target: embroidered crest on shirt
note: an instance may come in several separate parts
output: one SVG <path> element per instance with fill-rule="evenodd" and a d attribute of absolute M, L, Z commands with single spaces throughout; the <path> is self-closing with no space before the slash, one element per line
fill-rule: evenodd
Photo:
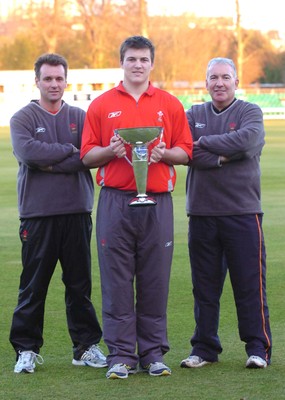
<path fill-rule="evenodd" d="M 101 244 L 101 248 L 102 252 L 107 252 L 108 250 L 108 244 L 106 238 L 102 238 L 100 244 Z"/>
<path fill-rule="evenodd" d="M 158 116 L 158 122 L 162 122 L 163 112 L 161 111 L 159 111 L 157 112 Z"/>
<path fill-rule="evenodd" d="M 232 132 L 236 130 L 236 123 L 235 122 L 231 122 L 229 125 L 229 131 Z"/>
<path fill-rule="evenodd" d="M 108 116 L 108 118 L 112 118 L 119 117 L 120 116 L 122 112 L 120 111 L 113 111 L 115 112 L 110 112 Z"/>
<path fill-rule="evenodd" d="M 70 123 L 70 129 L 72 134 L 77 134 L 77 132 L 78 132 L 76 123 Z"/>

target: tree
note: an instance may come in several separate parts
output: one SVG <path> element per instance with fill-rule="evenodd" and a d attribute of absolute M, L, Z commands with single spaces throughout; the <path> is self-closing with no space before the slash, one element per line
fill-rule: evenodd
<path fill-rule="evenodd" d="M 70 26 L 72 25 L 72 21 L 66 15 L 64 11 L 64 7 L 66 6 L 66 0 L 53 0 L 52 6 L 45 6 L 39 7 L 38 2 L 34 0 L 30 0 L 30 5 L 27 11 L 29 15 L 34 17 L 31 20 L 32 24 L 32 28 L 33 34 L 37 37 L 39 42 L 44 50 L 44 52 L 48 52 L 52 53 L 58 51 L 58 44 L 59 40 L 67 34 L 70 30 Z"/>
<path fill-rule="evenodd" d="M 165 88 L 173 88 L 173 82 L 190 87 L 204 85 L 207 62 L 210 58 L 219 56 L 232 58 L 237 64 L 241 86 L 262 80 L 285 80 L 283 70 L 285 70 L 283 57 L 275 50 L 268 39 L 258 31 L 242 29 L 239 20 L 239 0 L 235 0 L 236 4 L 237 19 L 234 31 L 232 19 L 226 18 L 199 18 L 189 12 L 179 16 L 149 16 L 147 12 L 147 0 L 127 0 L 118 2 L 114 0 L 54 0 L 49 7 L 45 1 L 31 0 L 29 9 L 22 8 L 5 23 L 1 24 L 0 49 L 0 69 L 32 68 L 35 57 L 44 52 L 59 52 L 68 59 L 70 68 L 106 68 L 119 67 L 119 46 L 126 37 L 134 35 L 144 35 L 152 40 L 156 48 L 155 67 L 152 74 L 152 80 L 158 82 Z M 70 13 L 70 1 L 78 5 L 78 14 Z"/>
<path fill-rule="evenodd" d="M 244 43 L 242 33 L 242 29 L 240 23 L 240 13 L 239 0 L 236 0 L 236 27 L 237 47 L 237 75 L 238 73 L 240 87 L 244 86 L 243 85 L 243 79 L 244 49 Z"/>
<path fill-rule="evenodd" d="M 30 34 L 24 33 L 17 36 L 12 44 L 4 44 L 1 49 L 0 56 L 0 64 L 2 70 L 20 70 L 33 69 L 33 62 L 38 54 L 35 44 L 31 39 Z"/>
<path fill-rule="evenodd" d="M 156 57 L 155 68 L 152 75 L 155 80 L 164 82 L 164 88 L 170 88 L 171 82 L 176 81 L 178 85 L 182 85 L 188 81 L 190 85 L 205 87 L 205 76 L 207 64 L 210 58 L 218 56 L 231 57 L 234 39 L 232 31 L 227 30 L 223 23 L 219 23 L 214 19 L 210 25 L 208 21 L 201 22 L 194 16 L 190 14 L 185 15 L 177 17 L 153 17 L 150 21 L 150 25 L 149 29 L 150 35 L 156 47 Z"/>
<path fill-rule="evenodd" d="M 89 53 L 89 62 L 88 64 L 90 68 L 101 68 L 113 66 L 118 66 L 118 49 L 121 42 L 128 36 L 135 34 L 141 34 L 147 36 L 147 29 L 148 21 L 146 0 L 126 0 L 124 4 L 117 5 L 116 2 L 109 0 L 77 0 L 79 10 L 81 17 L 81 21 L 85 35 L 85 47 Z M 116 61 L 114 64 L 114 57 L 116 57 Z"/>
<path fill-rule="evenodd" d="M 252 30 L 248 30 L 244 32 L 244 40 L 245 46 L 244 51 L 243 74 L 243 84 L 246 85 L 257 82 L 263 77 L 264 73 L 263 68 L 265 60 L 269 58 L 274 57 L 275 59 L 275 53 L 276 51 L 266 37 L 258 31 Z"/>
<path fill-rule="evenodd" d="M 147 37 L 148 37 L 148 20 L 147 5 L 146 0 L 139 0 L 139 17 L 141 28 L 141 35 Z"/>
<path fill-rule="evenodd" d="M 109 30 L 110 31 L 112 24 L 112 15 L 111 0 L 105 0 L 99 1 L 93 0 L 77 0 L 78 5 L 84 32 L 86 36 L 85 48 L 88 48 L 89 54 L 89 67 L 94 68 L 102 68 L 104 64 L 105 43 L 106 37 L 110 38 Z"/>

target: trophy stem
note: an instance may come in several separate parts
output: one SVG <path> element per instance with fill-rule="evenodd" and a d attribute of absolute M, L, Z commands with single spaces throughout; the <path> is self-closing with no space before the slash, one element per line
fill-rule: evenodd
<path fill-rule="evenodd" d="M 146 190 L 147 177 L 148 167 L 148 161 L 146 160 L 137 160 L 133 158 L 133 167 L 136 183 L 138 194 L 138 196 L 146 196 L 145 192 Z"/>
<path fill-rule="evenodd" d="M 137 142 L 132 148 L 132 162 L 135 179 L 138 193 L 136 197 L 129 202 L 129 206 L 137 206 L 154 205 L 157 203 L 153 199 L 149 198 L 146 193 L 147 178 L 148 170 L 148 150 L 146 145 L 141 142 Z"/>

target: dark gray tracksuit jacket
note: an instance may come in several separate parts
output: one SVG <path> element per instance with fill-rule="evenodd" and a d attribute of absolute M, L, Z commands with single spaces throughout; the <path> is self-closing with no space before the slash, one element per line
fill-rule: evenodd
<path fill-rule="evenodd" d="M 81 147 L 81 134 L 85 117 L 85 111 L 79 108 L 70 106 L 64 102 L 57 113 L 53 114 L 40 107 L 37 101 L 33 101 L 13 115 L 10 122 L 10 127 L 13 150 L 15 156 L 19 163 L 18 180 L 18 210 L 21 218 L 43 217 L 47 216 L 91 212 L 93 207 L 94 197 L 94 190 L 93 181 L 90 171 L 85 168 L 80 158 L 80 152 L 75 150 Z"/>

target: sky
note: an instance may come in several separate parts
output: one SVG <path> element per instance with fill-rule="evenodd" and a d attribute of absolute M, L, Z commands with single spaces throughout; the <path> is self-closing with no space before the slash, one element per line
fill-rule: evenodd
<path fill-rule="evenodd" d="M 236 0 L 147 0 L 149 14 L 171 15 L 178 15 L 184 12 L 192 12 L 199 16 L 215 17 L 219 16 L 234 17 L 236 13 Z M 267 1 L 255 0 L 239 0 L 241 20 L 241 25 L 247 29 L 257 29 L 263 31 L 274 30 L 278 30 L 281 34 L 285 34 L 285 19 L 284 14 L 281 8 L 282 0 L 271 0 Z"/>

